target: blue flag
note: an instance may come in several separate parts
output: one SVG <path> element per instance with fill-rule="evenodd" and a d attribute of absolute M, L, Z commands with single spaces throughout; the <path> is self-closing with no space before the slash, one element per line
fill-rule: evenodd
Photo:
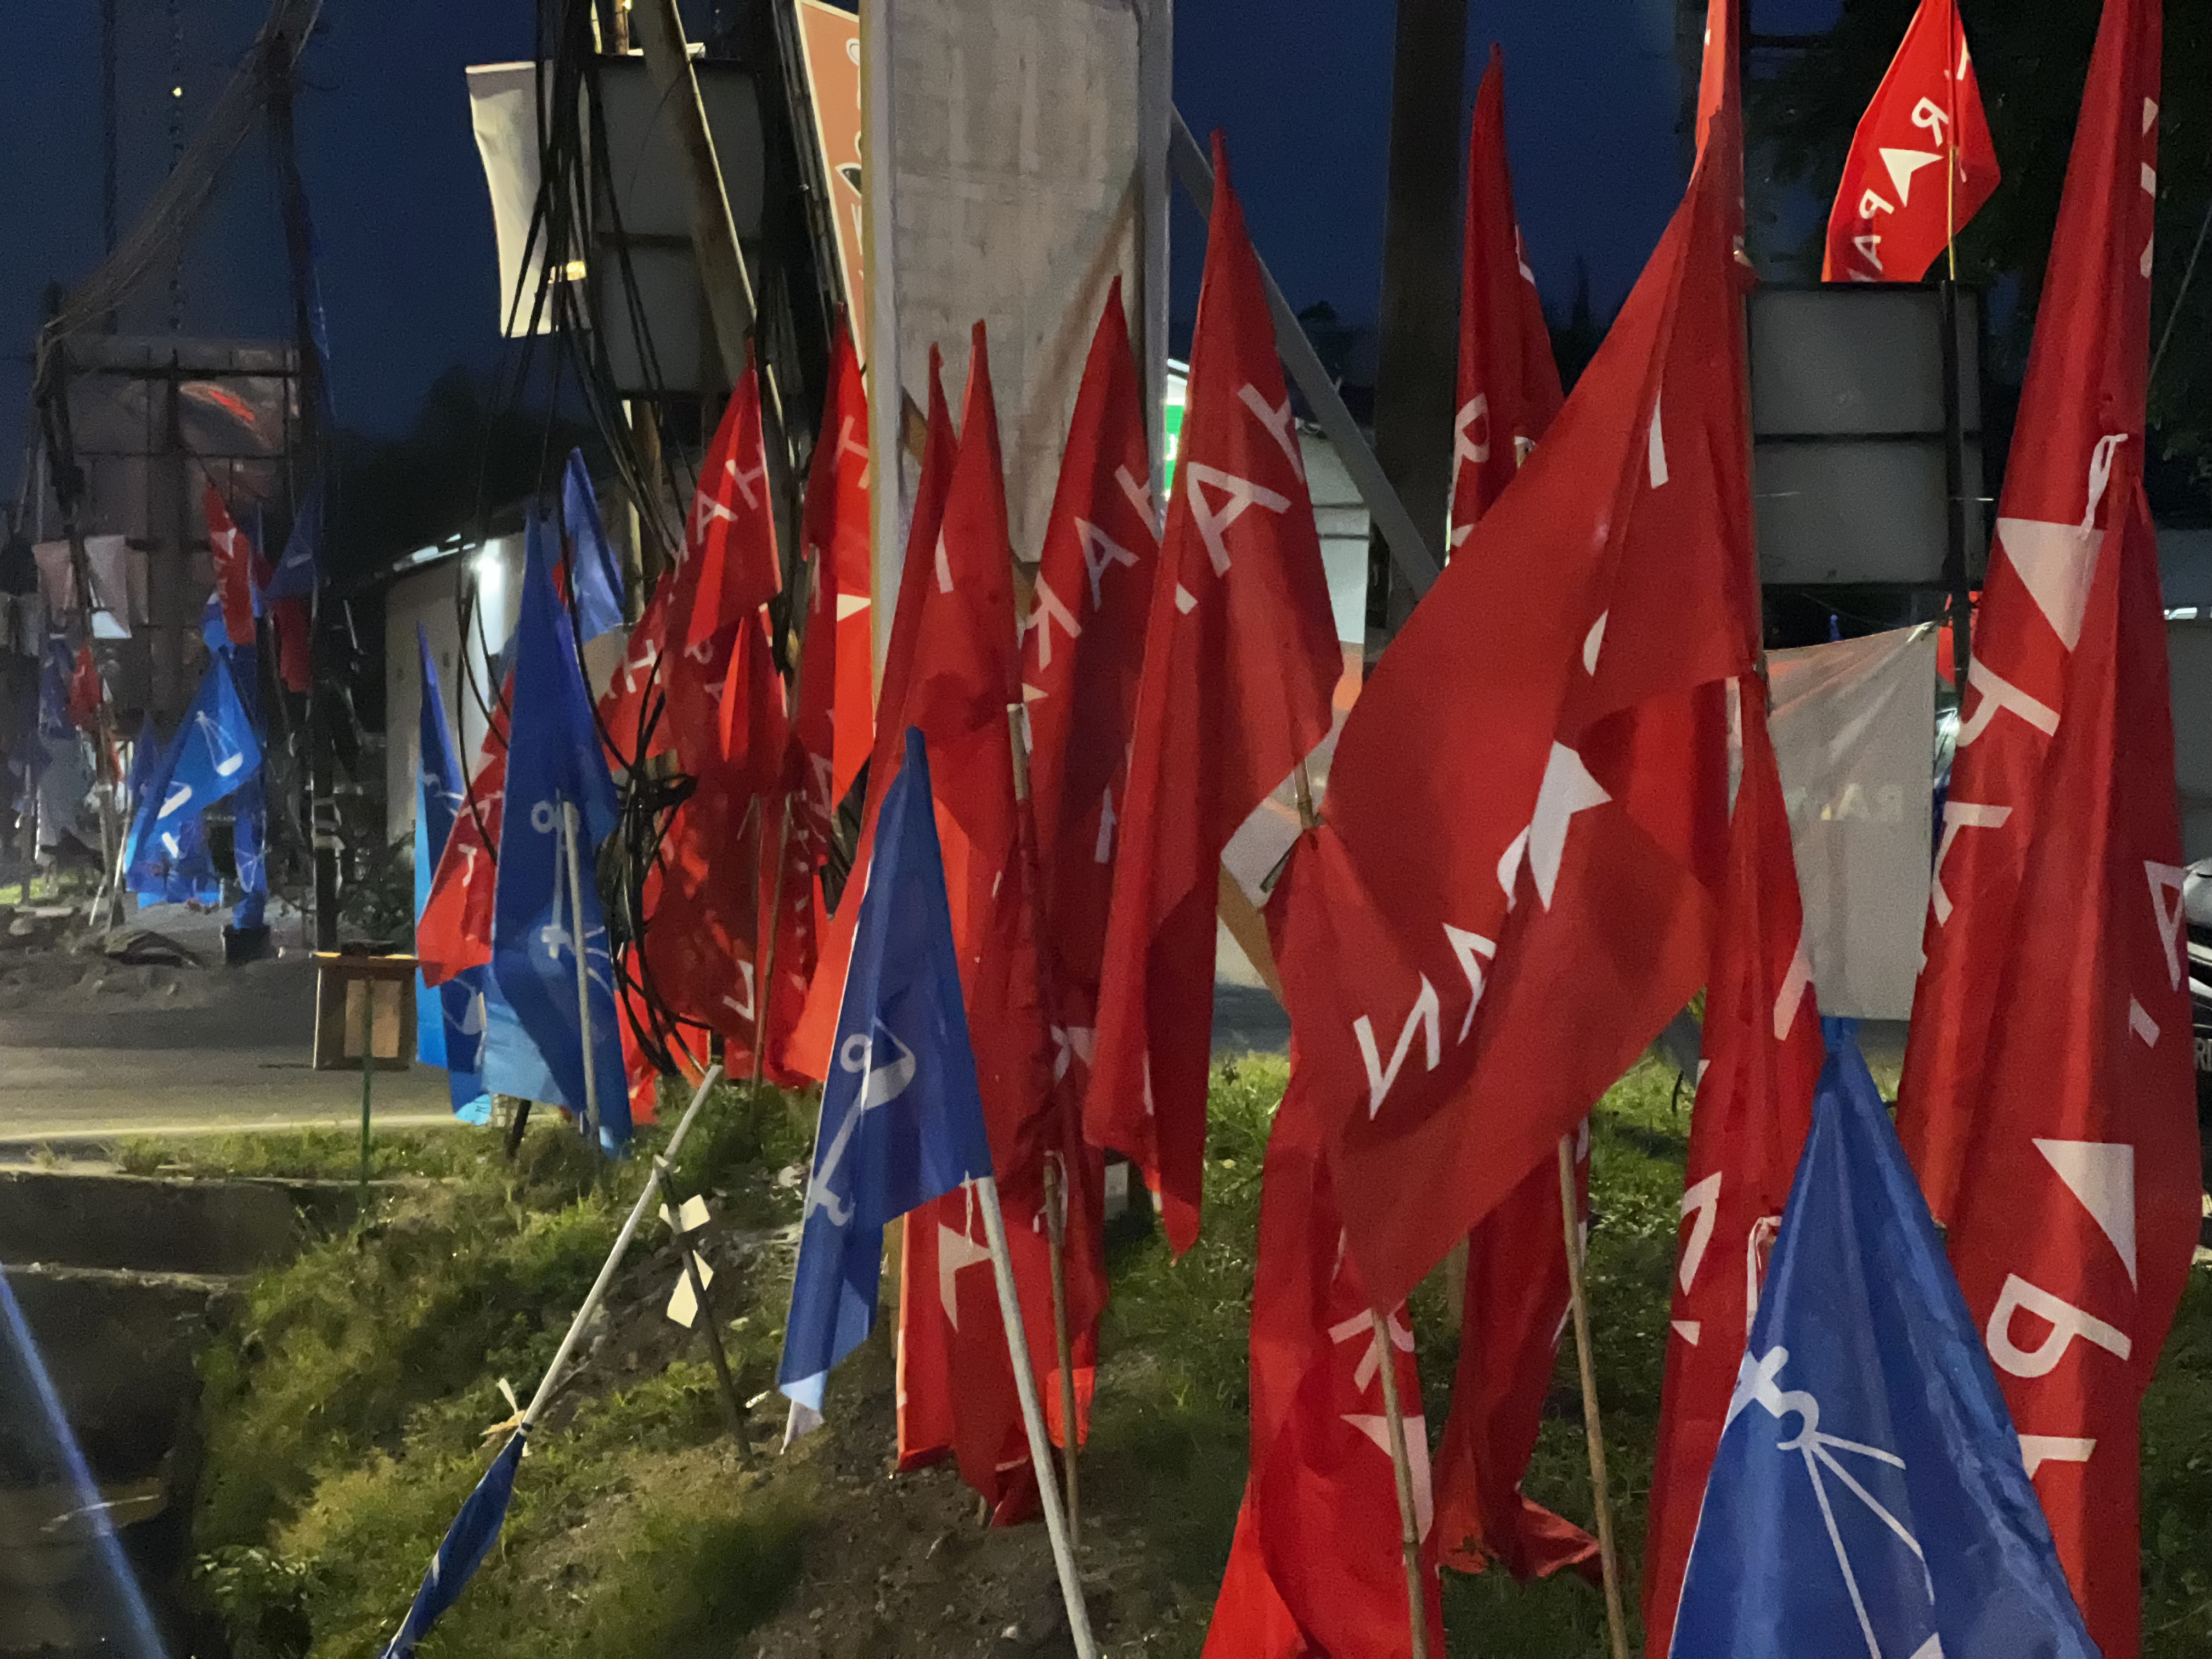
<path fill-rule="evenodd" d="M 441 684 L 425 628 L 417 623 L 422 680 L 415 856 L 415 913 L 418 920 L 427 902 L 439 860 L 464 804 L 462 769 L 443 707 Z M 491 1104 L 480 1077 L 483 1017 L 479 1001 L 484 970 L 471 967 L 434 988 L 418 978 L 418 1060 L 448 1070 L 450 1098 L 456 1115 L 472 1121 L 489 1121 Z"/>
<path fill-rule="evenodd" d="M 436 1620 L 457 1601 L 500 1534 L 512 1497 L 516 1467 L 525 1445 L 527 1428 L 519 1428 L 509 1438 L 463 1505 L 436 1551 L 403 1623 L 382 1653 L 381 1659 L 410 1659 Z"/>
<path fill-rule="evenodd" d="M 889 787 L 881 809 L 874 855 L 860 904 L 830 1076 L 823 1091 L 778 1387 L 793 1401 L 792 1430 L 801 1433 L 818 1422 L 827 1372 L 868 1335 L 876 1316 L 884 1226 L 908 1211 L 993 1170 L 964 1009 L 923 739 L 909 728 L 902 769 Z"/>
<path fill-rule="evenodd" d="M 189 848 L 196 834 L 204 842 L 201 815 L 208 806 L 243 787 L 257 774 L 263 755 L 225 654 L 218 653 L 210 664 L 185 717 L 147 778 L 135 811 L 127 846 L 129 884 L 137 893 L 159 890 L 167 884 L 155 866 L 190 866 Z"/>
<path fill-rule="evenodd" d="M 300 500 L 283 555 L 259 596 L 262 605 L 282 599 L 306 599 L 312 596 L 317 585 L 317 562 L 322 527 L 322 486 L 319 480 L 311 483 Z"/>
<path fill-rule="evenodd" d="M 587 964 L 592 1090 L 598 1100 L 602 1144 L 611 1150 L 627 1144 L 630 1132 L 610 942 L 594 878 L 597 849 L 615 828 L 619 809 L 578 660 L 574 632 L 556 592 L 543 536 L 530 537 L 515 644 L 508 762 L 494 910 L 492 975 L 508 1007 L 505 1017 L 495 1007 L 487 1021 L 483 1073 L 486 1088 L 559 1105 L 581 1118 L 587 1105 L 585 1050 L 580 1029 L 576 973 L 579 939 Z M 576 810 L 582 915 L 574 915 L 563 824 L 566 807 Z"/>
<path fill-rule="evenodd" d="M 233 927 L 242 930 L 263 926 L 268 894 L 266 867 L 266 776 L 258 768 L 235 793 L 232 806 L 234 830 L 234 862 L 240 895 L 233 910 Z M 254 646 L 226 647 L 234 684 L 258 741 L 266 742 L 258 709 L 259 686 L 258 647 Z M 258 534 L 258 504 L 253 508 Z"/>
<path fill-rule="evenodd" d="M 1671 1652 L 1691 1659 L 2095 1659 L 2096 1652 L 2065 1581 L 2044 1515 L 2024 1469 L 2017 1435 L 1917 1185 L 1847 1022 L 1826 1021 L 1829 1048 L 1808 1136 L 1776 1242 L 1692 1545 Z"/>
<path fill-rule="evenodd" d="M 617 557 L 607 537 L 581 450 L 575 449 L 568 461 L 563 480 L 562 519 L 572 551 L 571 575 L 580 637 L 587 641 L 626 625 L 622 606 L 623 579 Z"/>

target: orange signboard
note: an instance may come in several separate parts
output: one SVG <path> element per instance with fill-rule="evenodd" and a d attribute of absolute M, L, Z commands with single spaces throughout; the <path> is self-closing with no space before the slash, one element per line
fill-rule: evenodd
<path fill-rule="evenodd" d="M 840 258 L 844 295 L 856 350 L 865 363 L 867 358 L 866 284 L 863 248 L 862 136 L 860 21 L 854 14 L 817 0 L 794 0 L 817 139 L 825 170 Z"/>

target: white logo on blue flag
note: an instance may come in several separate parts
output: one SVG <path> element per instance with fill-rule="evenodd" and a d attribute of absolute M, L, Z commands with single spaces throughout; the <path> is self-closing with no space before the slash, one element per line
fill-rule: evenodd
<path fill-rule="evenodd" d="M 883 1230 L 892 1219 L 993 1170 L 958 974 L 923 744 L 918 732 L 908 731 L 903 767 L 885 793 L 842 1006 L 836 1064 L 825 1085 L 778 1387 L 793 1401 L 794 1431 L 817 1422 L 827 1373 L 872 1329 L 880 1276 Z"/>
<path fill-rule="evenodd" d="M 1829 1059 L 1706 1489 L 1670 1650 L 1684 1659 L 2096 1659 L 2021 1460 L 2017 1435 L 1913 1176 L 1846 1022 L 1829 1021 Z"/>

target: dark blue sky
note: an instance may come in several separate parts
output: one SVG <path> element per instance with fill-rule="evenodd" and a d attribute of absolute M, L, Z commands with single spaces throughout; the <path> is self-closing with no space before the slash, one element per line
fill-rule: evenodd
<path fill-rule="evenodd" d="M 496 357 L 495 276 L 489 206 L 470 129 L 461 70 L 467 64 L 527 57 L 532 21 L 526 0 L 331 0 L 308 58 L 298 123 L 317 222 L 341 420 L 375 432 L 404 430 L 430 381 L 457 361 L 487 368 Z M 1254 237 L 1295 305 L 1328 299 L 1349 320 L 1372 318 L 1378 285 L 1393 17 L 1390 0 L 1180 0 L 1176 94 L 1194 130 L 1226 129 Z M 1470 0 L 1468 98 L 1492 39 L 1507 52 L 1509 136 L 1527 247 L 1547 296 L 1564 305 L 1577 255 L 1588 260 L 1601 308 L 1632 281 L 1680 193 L 1673 0 Z M 13 480 L 22 441 L 29 348 L 48 280 L 76 281 L 100 252 L 98 9 L 88 1 L 49 9 L 28 49 L 0 59 L 0 482 Z M 167 8 L 151 0 L 122 0 L 125 226 L 168 167 L 170 85 L 181 83 L 187 132 L 222 85 L 265 9 L 258 0 L 204 0 L 185 6 L 181 82 L 173 76 Z M 191 255 L 185 281 L 189 331 L 283 333 L 279 238 L 260 139 L 254 138 Z M 1758 0 L 1762 29 L 1818 27 L 1832 21 L 1840 0 Z M 1178 235 L 1178 291 L 1194 295 L 1199 248 Z M 166 298 L 158 292 L 155 325 L 166 325 Z"/>

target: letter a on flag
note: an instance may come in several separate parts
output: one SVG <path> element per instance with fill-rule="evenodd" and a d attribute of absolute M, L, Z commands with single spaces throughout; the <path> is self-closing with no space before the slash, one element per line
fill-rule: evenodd
<path fill-rule="evenodd" d="M 2096 1654 L 2062 1572 L 2010 1418 L 1915 1180 L 1846 1023 L 1830 1022 L 1830 1049 L 1806 1143 L 1708 1483 L 1669 1652 L 1686 1659 L 2092 1659 Z"/>
<path fill-rule="evenodd" d="M 800 1244 L 778 1387 L 793 1401 L 789 1425 L 794 1437 L 819 1425 L 827 1371 L 868 1336 L 875 1321 L 884 1226 L 899 1216 L 993 1170 L 936 830 L 927 751 L 920 731 L 908 729 L 902 769 L 884 795 L 859 917 L 805 1197 Z"/>

